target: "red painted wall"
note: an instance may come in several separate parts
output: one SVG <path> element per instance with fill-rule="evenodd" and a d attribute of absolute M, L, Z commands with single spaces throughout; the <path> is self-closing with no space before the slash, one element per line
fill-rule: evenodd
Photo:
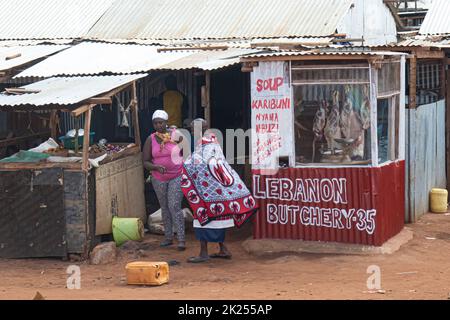
<path fill-rule="evenodd" d="M 254 225 L 254 239 L 300 239 L 310 241 L 323 241 L 373 245 L 379 246 L 402 230 L 404 223 L 405 197 L 405 161 L 399 161 L 385 166 L 373 168 L 296 168 L 280 169 L 277 174 L 269 176 L 261 175 L 258 170 L 253 170 L 253 192 L 260 208 L 255 218 Z"/>

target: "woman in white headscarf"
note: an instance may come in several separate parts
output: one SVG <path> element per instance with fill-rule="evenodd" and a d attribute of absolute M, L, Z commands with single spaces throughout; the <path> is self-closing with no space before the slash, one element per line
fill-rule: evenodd
<path fill-rule="evenodd" d="M 161 242 L 161 246 L 166 247 L 173 244 L 173 228 L 177 227 L 178 250 L 185 250 L 185 231 L 184 214 L 181 207 L 183 196 L 181 189 L 181 177 L 183 161 L 179 145 L 182 140 L 181 136 L 177 141 L 176 139 L 177 133 L 167 127 L 168 115 L 164 110 L 156 110 L 152 117 L 153 125 L 156 132 L 150 135 L 144 144 L 143 153 L 144 168 L 150 171 L 152 175 L 152 183 L 161 207 L 161 211 L 164 225 L 165 235 L 165 240 Z"/>

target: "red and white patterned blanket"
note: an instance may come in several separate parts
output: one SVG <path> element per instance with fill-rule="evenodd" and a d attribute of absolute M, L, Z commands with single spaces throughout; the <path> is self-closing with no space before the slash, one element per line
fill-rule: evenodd
<path fill-rule="evenodd" d="M 236 226 L 239 227 L 257 210 L 257 205 L 255 200 L 239 176 L 231 167 L 226 160 L 224 156 L 221 148 L 214 136 L 202 138 L 201 142 L 193 153 L 184 163 L 181 181 L 182 190 L 190 205 L 193 211 L 194 218 L 203 226 L 214 220 L 224 220 L 233 218 Z"/>

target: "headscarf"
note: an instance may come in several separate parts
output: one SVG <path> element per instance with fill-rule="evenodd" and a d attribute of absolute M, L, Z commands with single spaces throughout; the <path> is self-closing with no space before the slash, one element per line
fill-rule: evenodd
<path fill-rule="evenodd" d="M 168 115 L 166 111 L 162 110 L 157 110 L 153 113 L 152 120 L 158 119 L 156 118 L 162 119 L 167 121 L 168 119 Z"/>

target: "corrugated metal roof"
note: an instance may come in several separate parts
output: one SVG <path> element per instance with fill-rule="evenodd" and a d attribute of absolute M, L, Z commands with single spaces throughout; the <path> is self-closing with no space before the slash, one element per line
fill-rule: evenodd
<path fill-rule="evenodd" d="M 407 55 L 399 52 L 381 51 L 348 51 L 344 50 L 334 51 L 328 51 L 310 50 L 308 51 L 285 51 L 267 52 L 248 55 L 243 58 L 252 58 L 275 57 L 280 57 L 303 56 L 363 56 L 367 55 L 374 56 L 380 56 L 384 55 L 391 56 L 396 56 Z"/>
<path fill-rule="evenodd" d="M 12 95 L 0 94 L 0 107 L 7 107 L 32 106 L 39 107 L 51 105 L 56 105 L 65 106 L 77 104 L 85 100 L 107 92 L 138 79 L 146 76 L 146 74 L 137 74 L 135 75 L 105 76 L 75 77 L 65 78 L 52 78 L 41 81 L 22 87 L 31 90 L 40 90 L 40 93 L 32 93 L 17 95 Z"/>
<path fill-rule="evenodd" d="M 450 21 L 449 17 L 450 13 L 450 0 L 434 0 L 421 26 L 419 34 L 450 34 Z"/>
<path fill-rule="evenodd" d="M 284 0 L 279 3 L 269 0 L 132 0 L 116 0 L 88 34 L 89 38 L 104 39 L 194 39 L 198 38 L 207 39 L 219 39 L 294 36 L 329 36 L 335 33 L 336 28 L 350 8 L 353 1 L 349 0 Z"/>
<path fill-rule="evenodd" d="M 4 47 L 0 47 L 0 71 L 8 70 L 12 68 L 17 67 L 60 51 L 69 47 L 71 47 L 67 45 L 39 45 L 35 46 L 24 46 Z M 16 56 L 16 58 L 10 58 Z"/>
<path fill-rule="evenodd" d="M 434 40 L 430 39 L 410 39 L 401 41 L 397 44 L 393 44 L 392 46 L 407 47 L 428 47 L 445 48 L 449 48 L 450 46 L 450 39 L 439 39 Z"/>
<path fill-rule="evenodd" d="M 333 37 L 275 37 L 273 38 L 263 38 L 241 39 L 173 39 L 175 40 L 167 39 L 158 40 L 152 39 L 106 39 L 100 40 L 106 43 L 127 44 L 153 45 L 158 46 L 167 46 L 192 48 L 206 46 L 226 46 L 229 48 L 238 48 L 249 49 L 255 44 L 276 44 L 276 43 L 280 44 L 301 45 L 314 47 L 319 46 L 326 46 L 332 44 Z"/>
<path fill-rule="evenodd" d="M 73 47 L 51 57 L 33 66 L 19 74 L 14 78 L 23 77 L 49 77 L 63 75 L 92 75 L 105 73 L 122 74 L 127 74 L 139 72 L 144 72 L 152 70 L 169 70 L 190 69 L 197 68 L 206 70 L 210 70 L 224 67 L 232 64 L 239 63 L 239 56 L 241 55 L 258 52 L 256 50 L 242 49 L 231 49 L 223 51 L 207 51 L 201 52 L 188 50 L 164 52 L 157 52 L 160 47 L 137 45 L 123 45 L 119 44 L 86 42 Z"/>
<path fill-rule="evenodd" d="M 38 39 L 36 40 L 0 40 L 0 47 L 4 47 L 25 46 L 46 45 L 68 45 L 73 44 L 74 40 L 72 39 L 50 39 L 52 40 L 46 39 Z"/>
<path fill-rule="evenodd" d="M 375 46 L 371 46 L 372 48 L 383 47 L 387 48 L 394 47 L 406 47 L 404 48 L 413 47 L 425 47 L 446 48 L 450 48 L 450 38 L 446 38 L 441 36 L 425 37 L 427 36 L 418 36 L 411 38 L 402 40 L 397 43 L 387 45 Z"/>
<path fill-rule="evenodd" d="M 0 19 L 1 23 L 0 34 L 0 39 L 42 39 L 65 38 L 80 38 L 86 35 L 91 28 L 112 4 L 114 0 L 72 0 L 68 1 L 58 0 L 0 0 Z"/>

